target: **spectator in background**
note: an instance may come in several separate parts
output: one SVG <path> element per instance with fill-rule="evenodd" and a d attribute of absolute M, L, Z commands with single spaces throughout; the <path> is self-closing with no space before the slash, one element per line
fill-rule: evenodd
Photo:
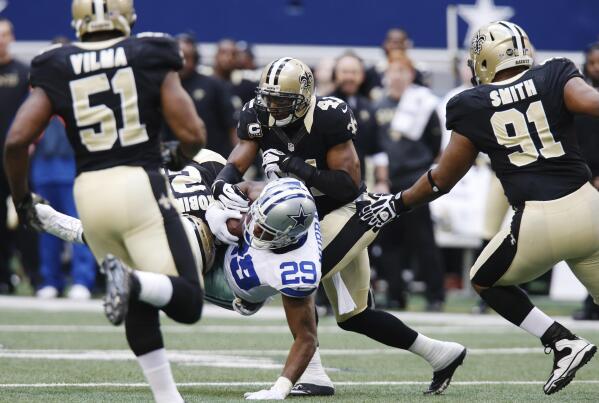
<path fill-rule="evenodd" d="M 435 111 L 438 101 L 428 88 L 413 84 L 415 73 L 411 60 L 402 52 L 390 52 L 390 62 L 384 77 L 385 87 L 385 95 L 375 106 L 381 144 L 389 156 L 389 177 L 391 184 L 391 192 L 396 192 L 409 186 L 431 167 L 440 150 L 441 134 L 439 119 Z M 400 269 L 414 263 L 418 269 L 418 273 L 426 285 L 427 311 L 441 311 L 445 300 L 444 284 L 444 267 L 441 254 L 435 242 L 430 210 L 426 207 L 406 215 L 383 228 L 379 237 L 382 253 L 381 264 L 384 276 L 389 282 L 389 299 L 400 306 L 405 304 L 405 290 L 402 283 Z"/>
<path fill-rule="evenodd" d="M 322 96 L 326 96 L 331 94 L 335 89 L 335 84 L 333 81 L 333 70 L 335 66 L 336 61 L 332 58 L 323 58 L 319 60 L 319 61 L 317 66 L 313 69 L 314 73 L 316 89 L 315 91 L 317 95 Z"/>
<path fill-rule="evenodd" d="M 256 70 L 255 59 L 253 48 L 248 42 L 244 41 L 238 41 L 236 44 L 236 70 Z"/>
<path fill-rule="evenodd" d="M 37 145 L 31 164 L 31 181 L 37 193 L 48 201 L 57 210 L 70 216 L 77 217 L 77 213 L 73 196 L 73 187 L 75 176 L 75 164 L 73 151 L 68 141 L 63 122 L 58 117 L 54 117 L 50 122 L 40 141 Z M 62 269 L 62 261 L 64 249 L 67 245 L 60 239 L 43 232 L 39 237 L 39 247 L 41 286 L 36 293 L 37 298 L 48 299 L 55 298 L 64 292 L 66 283 Z M 95 282 L 96 272 L 96 261 L 86 245 L 72 244 L 71 267 L 70 273 L 72 285 L 67 294 L 68 299 L 83 300 L 89 299 Z"/>
<path fill-rule="evenodd" d="M 367 181 L 365 174 L 365 157 L 371 157 L 375 170 L 374 174 L 375 192 L 389 192 L 387 170 L 388 160 L 387 155 L 380 146 L 378 138 L 378 130 L 374 112 L 369 99 L 358 93 L 364 78 L 364 66 L 362 61 L 355 53 L 347 52 L 338 58 L 335 64 L 333 72 L 333 80 L 336 88 L 330 95 L 341 99 L 347 103 L 354 113 L 359 130 L 355 140 L 355 146 L 360 161 L 362 178 Z"/>
<path fill-rule="evenodd" d="M 413 43 L 405 30 L 398 28 L 392 28 L 388 30 L 382 46 L 386 58 L 366 70 L 365 79 L 360 88 L 360 93 L 368 97 L 373 100 L 378 100 L 383 94 L 383 78 L 388 65 L 390 56 L 394 52 L 399 52 L 407 56 L 407 51 L 411 48 Z M 428 86 L 425 82 L 424 76 L 422 72 L 414 68 L 414 84 L 424 86 Z"/>
<path fill-rule="evenodd" d="M 196 41 L 190 34 L 180 34 L 177 39 L 184 58 L 184 66 L 179 72 L 183 88 L 188 92 L 194 103 L 197 112 L 205 124 L 207 132 L 207 148 L 219 153 L 224 156 L 228 156 L 237 141 L 235 128 L 234 111 L 230 89 L 228 85 L 221 80 L 196 72 L 200 60 Z M 168 127 L 165 127 L 164 139 L 175 140 L 174 136 Z"/>
<path fill-rule="evenodd" d="M 12 23 L 8 19 L 0 18 L 0 161 L 3 161 L 3 152 L 6 133 L 17 110 L 28 93 L 28 67 L 13 58 L 10 52 L 10 46 L 14 39 L 14 31 Z M 10 247 L 14 241 L 7 227 L 7 200 L 10 194 L 10 190 L 5 175 L 3 166 L 0 162 L 0 294 L 14 293 L 13 275 L 9 267 Z"/>
<path fill-rule="evenodd" d="M 217 43 L 217 49 L 214 60 L 213 72 L 215 76 L 227 82 L 233 95 L 233 101 L 236 111 L 239 111 L 244 104 L 254 98 L 256 89 L 258 82 L 247 78 L 242 74 L 232 74 L 236 71 L 238 64 L 238 50 L 235 42 L 230 39 L 223 39 Z"/>
<path fill-rule="evenodd" d="M 599 190 L 599 119 L 593 117 L 582 115 L 575 116 L 575 126 L 581 151 L 591 170 L 592 177 L 591 184 Z M 586 81 L 596 89 L 599 90 L 599 43 L 595 43 L 588 47 L 585 53 L 585 60 L 582 68 Z M 585 320 L 599 320 L 599 305 L 595 304 L 590 294 L 585 301 L 582 309 L 574 313 L 574 319 Z"/>

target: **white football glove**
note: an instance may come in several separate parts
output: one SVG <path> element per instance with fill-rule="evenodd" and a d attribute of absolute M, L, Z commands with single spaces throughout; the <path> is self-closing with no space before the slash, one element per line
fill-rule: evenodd
<path fill-rule="evenodd" d="M 214 198 L 222 203 L 225 208 L 246 212 L 249 210 L 250 199 L 235 185 L 227 183 L 222 180 L 217 180 L 212 186 L 212 190 Z"/>
<path fill-rule="evenodd" d="M 69 242 L 83 244 L 83 228 L 80 220 L 76 218 L 60 213 L 53 209 L 50 205 L 42 204 L 35 204 L 34 207 L 42 230 L 63 240 Z"/>
<path fill-rule="evenodd" d="M 272 300 L 272 296 L 263 301 L 259 303 L 251 303 L 242 299 L 238 297 L 233 300 L 232 305 L 233 310 L 238 313 L 244 316 L 250 316 L 254 314 L 260 310 L 264 305 Z"/>
<path fill-rule="evenodd" d="M 225 206 L 219 201 L 215 201 L 206 209 L 205 217 L 211 231 L 215 237 L 225 244 L 236 245 L 239 240 L 237 236 L 232 235 L 228 230 L 227 225 L 227 220 L 231 218 L 236 219 L 241 219 L 241 214 L 238 210 L 234 210 L 223 207 Z"/>
<path fill-rule="evenodd" d="M 398 215 L 396 208 L 396 203 L 401 197 L 401 193 L 395 194 L 390 194 L 370 193 L 369 195 L 372 200 L 372 202 L 365 205 L 359 212 L 359 218 L 369 226 L 373 228 L 379 229 L 396 218 Z"/>
<path fill-rule="evenodd" d="M 281 170 L 279 165 L 282 160 L 286 157 L 286 154 L 276 149 L 272 148 L 265 151 L 262 155 L 262 167 L 268 180 L 274 180 L 286 176 Z"/>

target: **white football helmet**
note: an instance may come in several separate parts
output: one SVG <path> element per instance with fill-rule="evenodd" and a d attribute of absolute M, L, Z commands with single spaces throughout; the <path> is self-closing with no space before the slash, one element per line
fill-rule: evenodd
<path fill-rule="evenodd" d="M 297 242 L 305 236 L 317 215 L 315 201 L 306 187 L 301 181 L 291 178 L 282 178 L 271 182 L 265 187 L 259 197 L 252 205 L 244 223 L 244 240 L 253 247 L 259 249 L 278 249 L 288 246 Z"/>

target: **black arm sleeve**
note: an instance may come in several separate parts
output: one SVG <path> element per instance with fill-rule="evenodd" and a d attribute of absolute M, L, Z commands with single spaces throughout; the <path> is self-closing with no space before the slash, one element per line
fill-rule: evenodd
<path fill-rule="evenodd" d="M 304 181 L 309 187 L 313 187 L 325 194 L 336 200 L 347 203 L 356 199 L 360 193 L 360 188 L 354 182 L 351 177 L 347 172 L 339 170 L 320 170 L 308 164 L 300 158 L 294 156 L 285 160 L 281 165 L 281 169 L 286 172 L 292 173 Z"/>
<path fill-rule="evenodd" d="M 236 184 L 242 181 L 243 177 L 240 171 L 231 163 L 227 163 L 223 169 L 219 173 L 214 182 L 216 182 L 220 180 L 230 184 Z"/>

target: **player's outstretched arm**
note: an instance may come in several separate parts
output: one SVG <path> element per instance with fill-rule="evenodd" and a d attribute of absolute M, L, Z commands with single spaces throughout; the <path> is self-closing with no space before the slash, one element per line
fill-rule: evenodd
<path fill-rule="evenodd" d="M 599 117 L 599 92 L 588 84 L 580 77 L 574 77 L 568 81 L 564 87 L 564 101 L 568 110 L 573 113 L 584 114 Z"/>
<path fill-rule="evenodd" d="M 280 400 L 285 398 L 289 393 L 293 385 L 305 370 L 317 347 L 317 336 L 315 312 L 314 295 L 304 298 L 294 298 L 282 295 L 282 299 L 289 327 L 294 338 L 294 342 L 289 353 L 282 373 L 274 385 L 269 389 L 245 394 L 246 399 L 251 400 Z"/>
<path fill-rule="evenodd" d="M 41 134 L 48 124 L 53 114 L 53 108 L 50 100 L 42 88 L 35 88 L 31 92 L 27 99 L 21 106 L 18 111 L 6 138 L 4 156 L 4 165 L 6 174 L 11 190 L 12 196 L 16 206 L 19 206 L 30 193 L 28 182 L 29 152 L 29 148 Z"/>
<path fill-rule="evenodd" d="M 173 71 L 167 74 L 161 86 L 161 103 L 163 115 L 170 128 L 176 136 L 181 142 L 181 150 L 187 158 L 192 159 L 206 143 L 207 134 L 204 122 L 198 116 L 192 100 L 181 84 L 180 79 L 177 73 Z"/>
<path fill-rule="evenodd" d="M 393 220 L 399 215 L 410 210 L 415 207 L 432 201 L 451 190 L 455 185 L 469 170 L 478 155 L 478 151 L 472 142 L 464 136 L 454 131 L 451 136 L 450 143 L 440 157 L 439 163 L 436 167 L 420 177 L 416 183 L 411 187 L 394 195 L 374 195 L 375 200 L 371 203 L 364 206 L 359 213 L 360 219 L 372 227 L 380 228 Z"/>

